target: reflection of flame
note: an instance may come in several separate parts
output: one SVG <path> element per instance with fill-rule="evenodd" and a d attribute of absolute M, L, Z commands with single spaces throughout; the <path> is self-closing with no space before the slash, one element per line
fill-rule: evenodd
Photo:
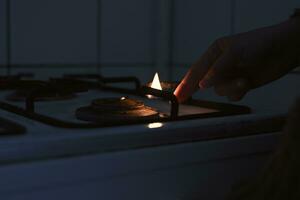
<path fill-rule="evenodd" d="M 161 86 L 159 78 L 158 73 L 156 73 L 152 82 L 151 87 L 151 88 L 159 90 L 162 90 L 162 86 Z"/>

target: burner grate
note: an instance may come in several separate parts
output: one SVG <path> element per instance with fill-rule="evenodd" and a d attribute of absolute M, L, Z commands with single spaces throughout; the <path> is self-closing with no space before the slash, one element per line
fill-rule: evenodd
<path fill-rule="evenodd" d="M 180 106 L 176 98 L 172 92 L 166 91 L 162 91 L 147 87 L 148 86 L 141 86 L 140 81 L 134 77 L 120 77 L 106 78 L 96 75 L 68 75 L 63 78 L 57 79 L 52 79 L 39 87 L 35 88 L 28 93 L 25 98 L 25 108 L 6 102 L 0 102 L 0 108 L 34 120 L 58 127 L 71 128 L 92 128 L 99 127 L 116 126 L 134 124 L 139 124 L 155 122 L 160 122 L 192 119 L 224 116 L 249 113 L 250 111 L 249 107 L 228 104 L 211 102 L 191 99 L 185 105 L 208 108 L 216 110 L 216 112 L 182 115 L 178 115 Z M 39 95 L 55 91 L 69 92 L 73 92 L 75 93 L 87 90 L 94 90 L 117 93 L 124 95 L 132 95 L 142 99 L 147 98 L 147 95 L 151 95 L 165 102 L 170 108 L 170 113 L 154 113 L 155 109 L 147 107 L 149 113 L 150 112 L 149 116 L 154 115 L 151 117 L 146 117 L 126 119 L 122 118 L 107 120 L 103 120 L 103 123 L 94 123 L 83 121 L 75 122 L 71 122 L 67 120 L 63 120 L 46 114 L 42 114 L 36 107 L 36 104 L 39 99 Z M 126 83 L 134 83 L 134 88 L 128 89 L 111 86 L 111 83 Z M 112 115 L 106 115 L 107 118 Z"/>

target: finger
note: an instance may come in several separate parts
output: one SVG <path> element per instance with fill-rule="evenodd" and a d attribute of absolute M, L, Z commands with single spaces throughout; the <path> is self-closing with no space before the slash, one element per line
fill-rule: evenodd
<path fill-rule="evenodd" d="M 236 101 L 241 101 L 239 100 L 243 99 L 243 97 L 248 93 L 246 91 L 242 91 L 244 92 L 237 93 L 233 95 L 229 96 L 228 95 L 228 100 L 231 101 L 235 102 Z"/>
<path fill-rule="evenodd" d="M 224 84 L 216 85 L 214 88 L 214 90 L 217 95 L 222 96 L 226 96 L 227 93 L 228 95 L 228 83 L 222 83 Z"/>
<path fill-rule="evenodd" d="M 198 87 L 199 80 L 201 80 L 208 71 L 215 61 L 221 54 L 221 50 L 219 49 L 218 44 L 217 45 L 216 43 L 211 46 L 199 60 L 194 64 L 192 66 L 187 73 L 179 85 L 176 89 L 174 93 L 175 94 L 179 102 L 183 102 L 184 101 L 189 97 L 197 90 L 199 86 Z"/>
<path fill-rule="evenodd" d="M 250 83 L 247 79 L 243 78 L 239 78 L 233 81 L 220 83 L 215 86 L 215 91 L 218 95 L 223 96 L 227 96 L 229 100 L 234 101 L 236 101 L 241 100 L 250 89 Z"/>
<path fill-rule="evenodd" d="M 215 78 L 215 74 L 216 72 L 214 68 L 212 67 L 206 74 L 202 80 L 200 79 L 199 83 L 199 87 L 202 89 L 205 89 L 213 86 L 213 83 Z"/>
<path fill-rule="evenodd" d="M 208 88 L 213 86 L 213 85 L 223 81 L 228 78 L 233 77 L 234 73 L 235 65 L 237 64 L 238 60 L 238 56 L 235 52 L 231 51 L 228 51 L 221 55 L 217 60 L 211 68 L 204 77 L 199 83 L 199 87 L 204 88 Z"/>
<path fill-rule="evenodd" d="M 198 89 L 196 84 L 195 83 L 197 79 L 196 78 L 193 74 L 197 72 L 194 72 L 190 69 L 185 76 L 181 82 L 177 87 L 174 93 L 174 94 L 179 102 L 180 103 L 184 102 L 187 99 Z"/>

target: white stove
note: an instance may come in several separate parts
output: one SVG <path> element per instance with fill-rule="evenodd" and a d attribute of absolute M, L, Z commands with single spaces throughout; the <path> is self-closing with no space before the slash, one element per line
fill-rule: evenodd
<path fill-rule="evenodd" d="M 244 177 L 251 176 L 266 160 L 278 142 L 278 133 L 281 129 L 288 105 L 292 99 L 291 95 L 297 96 L 297 90 L 288 90 L 291 99 L 284 99 L 286 107 L 271 109 L 263 104 L 255 105 L 252 98 L 263 98 L 258 96 L 265 94 L 264 101 L 268 102 L 266 91 L 271 94 L 284 84 L 294 84 L 298 77 L 290 75 L 278 83 L 258 91 L 243 102 L 247 107 L 234 105 L 228 107 L 236 112 L 219 112 L 229 104 L 220 103 L 207 104 L 202 100 L 204 106 L 180 105 L 175 118 L 171 118 L 172 112 L 169 100 L 158 98 L 150 99 L 143 95 L 147 93 L 160 96 L 160 92 L 149 90 L 141 95 L 113 90 L 109 87 L 105 90 L 91 89 L 76 94 L 76 98 L 51 102 L 45 101 L 28 102 L 22 101 L 11 101 L 6 98 L 14 91 L 8 90 L 0 92 L 0 100 L 3 104 L 0 113 L 2 117 L 25 127 L 26 131 L 22 134 L 2 135 L 0 141 L 0 169 L 1 181 L 0 195 L 2 199 L 38 199 L 42 198 L 103 199 L 189 199 L 197 198 L 220 199 L 229 191 L 232 184 Z M 90 104 L 91 100 L 108 97 L 137 99 L 154 108 L 163 114 L 161 118 L 129 123 L 97 124 L 79 120 L 75 114 L 77 108 Z M 49 123 L 48 118 L 72 124 L 82 124 L 71 128 L 66 127 L 62 124 Z M 40 116 L 46 116 L 47 120 L 37 118 L 36 113 Z M 247 106 L 252 108 L 252 113 L 248 113 Z M 209 94 L 205 94 L 203 99 L 209 99 Z"/>

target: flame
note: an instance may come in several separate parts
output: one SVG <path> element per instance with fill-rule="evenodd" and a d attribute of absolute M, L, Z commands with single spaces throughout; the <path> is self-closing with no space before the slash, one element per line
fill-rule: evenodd
<path fill-rule="evenodd" d="M 158 73 L 156 73 L 153 79 L 151 86 L 151 88 L 159 90 L 162 90 L 162 86 L 161 86 L 159 78 Z"/>

